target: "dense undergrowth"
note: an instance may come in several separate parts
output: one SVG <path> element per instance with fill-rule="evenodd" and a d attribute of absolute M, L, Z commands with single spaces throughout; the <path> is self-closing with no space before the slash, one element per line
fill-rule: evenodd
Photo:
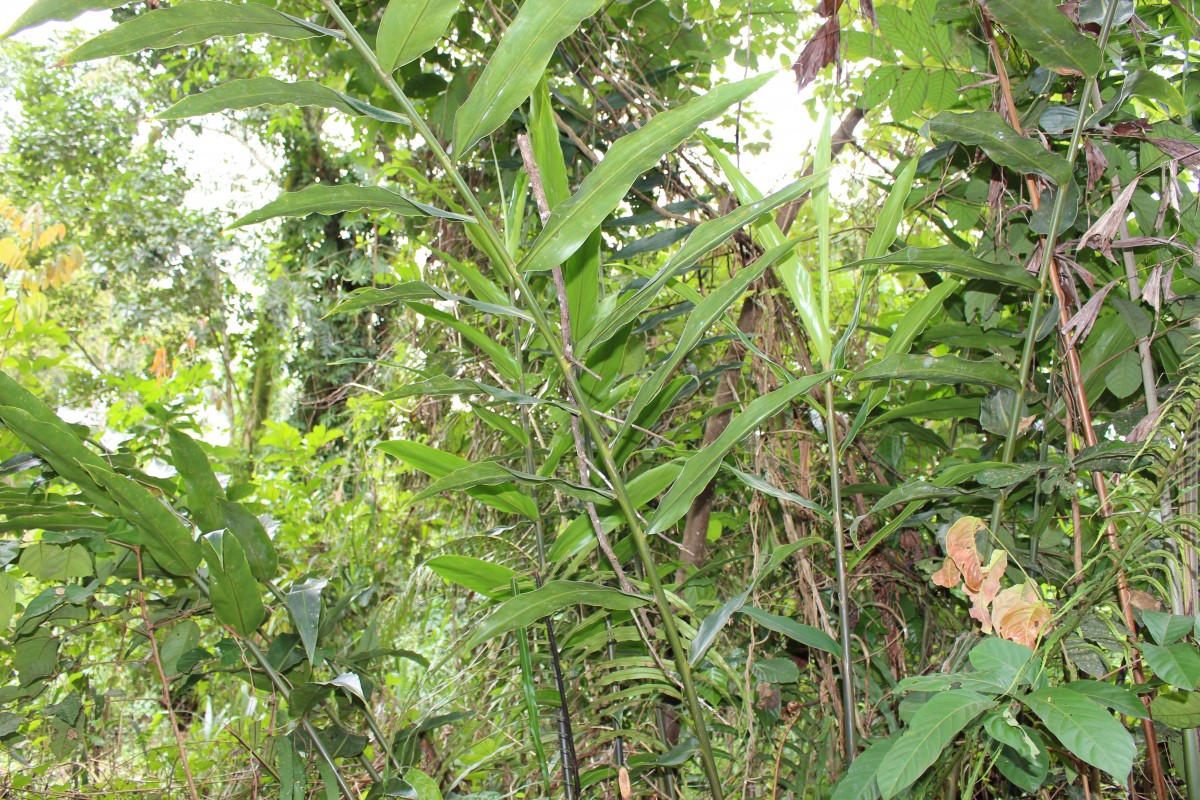
<path fill-rule="evenodd" d="M 118 27 L 41 48 L 7 39 L 0 254 L 6 280 L 0 315 L 0 797 L 555 798 L 1200 797 L 1200 622 L 1197 615 L 1198 165 L 1195 4 L 1005 0 L 871 4 L 576 0 L 256 3 L 38 0 L 9 33 L 110 8 Z M 195 134 L 235 138 L 256 153 L 283 193 L 237 220 L 193 209 L 198 183 L 177 156 Z M 781 130 L 756 102 L 777 63 L 791 64 L 812 131 Z M 812 152 L 804 172 L 762 188 L 741 168 L 743 156 L 805 146 Z"/>

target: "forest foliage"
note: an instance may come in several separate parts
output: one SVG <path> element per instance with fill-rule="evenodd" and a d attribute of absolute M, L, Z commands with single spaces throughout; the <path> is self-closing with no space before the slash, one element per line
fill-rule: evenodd
<path fill-rule="evenodd" d="M 1200 618 L 1198 614 L 1200 233 L 1196 6 L 1191 0 L 820 1 L 650 0 L 405 1 L 35 0 L 0 45 L 10 117 L 0 138 L 0 723 L 0 797 L 373 798 L 643 798 L 1200 797 Z M 223 136 L 266 156 L 275 196 L 238 217 L 199 209 L 179 144 L 191 136 Z M 756 95 L 788 68 L 810 130 L 773 129 Z M 22 42 L 30 28 L 105 11 L 116 25 L 37 46 Z M 805 170 L 758 186 L 745 157 L 808 147 Z"/>

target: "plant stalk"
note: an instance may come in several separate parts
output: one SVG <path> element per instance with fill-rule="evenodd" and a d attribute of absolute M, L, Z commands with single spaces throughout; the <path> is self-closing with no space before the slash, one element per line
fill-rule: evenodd
<path fill-rule="evenodd" d="M 526 280 L 505 248 L 504 243 L 479 201 L 456 167 L 454 162 L 390 73 L 383 69 L 377 57 L 342 11 L 335 0 L 321 0 L 324 6 L 342 29 L 351 45 L 368 64 L 403 110 L 416 130 L 424 139 L 466 203 L 492 247 L 499 255 L 500 264 L 526 302 L 534 322 L 549 348 L 600 456 L 605 471 L 613 487 L 620 507 L 629 525 L 636 549 L 643 564 L 686 697 L 700 751 L 702 764 L 713 800 L 725 800 L 720 778 L 687 654 L 674 621 L 674 613 L 659 576 L 655 560 L 624 481 L 595 414 L 592 410 L 556 335 L 542 308 L 536 303 Z"/>

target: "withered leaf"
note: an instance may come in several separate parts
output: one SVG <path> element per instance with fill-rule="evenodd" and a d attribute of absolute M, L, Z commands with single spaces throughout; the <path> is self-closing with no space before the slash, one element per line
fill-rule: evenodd
<path fill-rule="evenodd" d="M 1022 585 L 1011 587 L 1000 592 L 995 599 L 992 609 L 992 618 L 997 634 L 1004 638 L 1031 648 L 1035 647 L 1040 634 L 1051 618 L 1050 608 L 1040 598 L 1035 584 L 1030 580 Z"/>
<path fill-rule="evenodd" d="M 1091 299 L 1072 316 L 1062 328 L 1062 333 L 1068 337 L 1068 347 L 1073 347 L 1087 336 L 1095 322 L 1107 296 L 1118 281 L 1114 280 L 1103 287 L 1094 294 Z"/>
<path fill-rule="evenodd" d="M 795 74 L 798 88 L 802 89 L 811 83 L 823 68 L 837 61 L 840 50 L 840 24 L 836 16 L 831 16 L 815 33 L 809 41 L 792 67 Z"/>
<path fill-rule="evenodd" d="M 1152 144 L 1165 154 L 1191 168 L 1200 167 L 1200 146 L 1182 139 L 1167 137 L 1147 137 L 1146 141 Z"/>

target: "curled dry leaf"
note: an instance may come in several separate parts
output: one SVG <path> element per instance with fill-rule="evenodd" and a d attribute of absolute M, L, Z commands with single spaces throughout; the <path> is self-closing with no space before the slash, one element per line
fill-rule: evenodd
<path fill-rule="evenodd" d="M 1050 610 L 1046 603 L 1041 599 L 1035 584 L 1030 580 L 1022 585 L 1011 587 L 1000 592 L 996 597 L 992 606 L 992 618 L 997 634 L 1004 638 L 1031 648 L 1035 647 L 1043 629 L 1049 623 L 1051 616 Z"/>
<path fill-rule="evenodd" d="M 1168 137 L 1146 137 L 1148 142 L 1173 159 L 1182 163 L 1187 167 L 1194 168 L 1200 167 L 1200 147 L 1186 140 Z"/>
<path fill-rule="evenodd" d="M 1110 207 L 1088 228 L 1079 241 L 1077 251 L 1087 247 L 1091 247 L 1101 252 L 1111 260 L 1115 260 L 1111 250 L 1112 244 L 1119 234 L 1121 222 L 1125 219 L 1129 204 L 1138 182 L 1133 179 L 1121 192 Z"/>
<path fill-rule="evenodd" d="M 1062 332 L 1068 339 L 1068 347 L 1075 347 L 1090 331 L 1096 320 L 1107 295 L 1116 284 L 1114 280 L 1096 292 L 1083 307 L 1070 318 L 1062 328 Z"/>
<path fill-rule="evenodd" d="M 981 520 L 973 517 L 963 517 L 953 524 L 947 534 L 946 541 L 947 556 L 942 569 L 933 575 L 933 583 L 948 588 L 954 588 L 961 580 L 964 591 L 972 601 L 971 616 L 980 622 L 984 633 L 991 633 L 992 623 L 988 608 L 1000 590 L 1001 580 L 1007 567 L 1007 555 L 1002 551 L 995 551 L 986 567 L 982 564 L 976 542 L 976 534 L 986 528 Z"/>
<path fill-rule="evenodd" d="M 795 75 L 798 88 L 802 89 L 812 82 L 824 67 L 835 62 L 838 58 L 840 50 L 840 25 L 837 16 L 831 16 L 816 32 L 805 46 L 799 57 L 792 66 Z"/>
<path fill-rule="evenodd" d="M 1161 611 L 1163 607 L 1162 603 L 1154 596 L 1144 591 L 1132 588 L 1129 592 L 1129 597 L 1131 605 L 1138 609 L 1145 611 Z"/>

